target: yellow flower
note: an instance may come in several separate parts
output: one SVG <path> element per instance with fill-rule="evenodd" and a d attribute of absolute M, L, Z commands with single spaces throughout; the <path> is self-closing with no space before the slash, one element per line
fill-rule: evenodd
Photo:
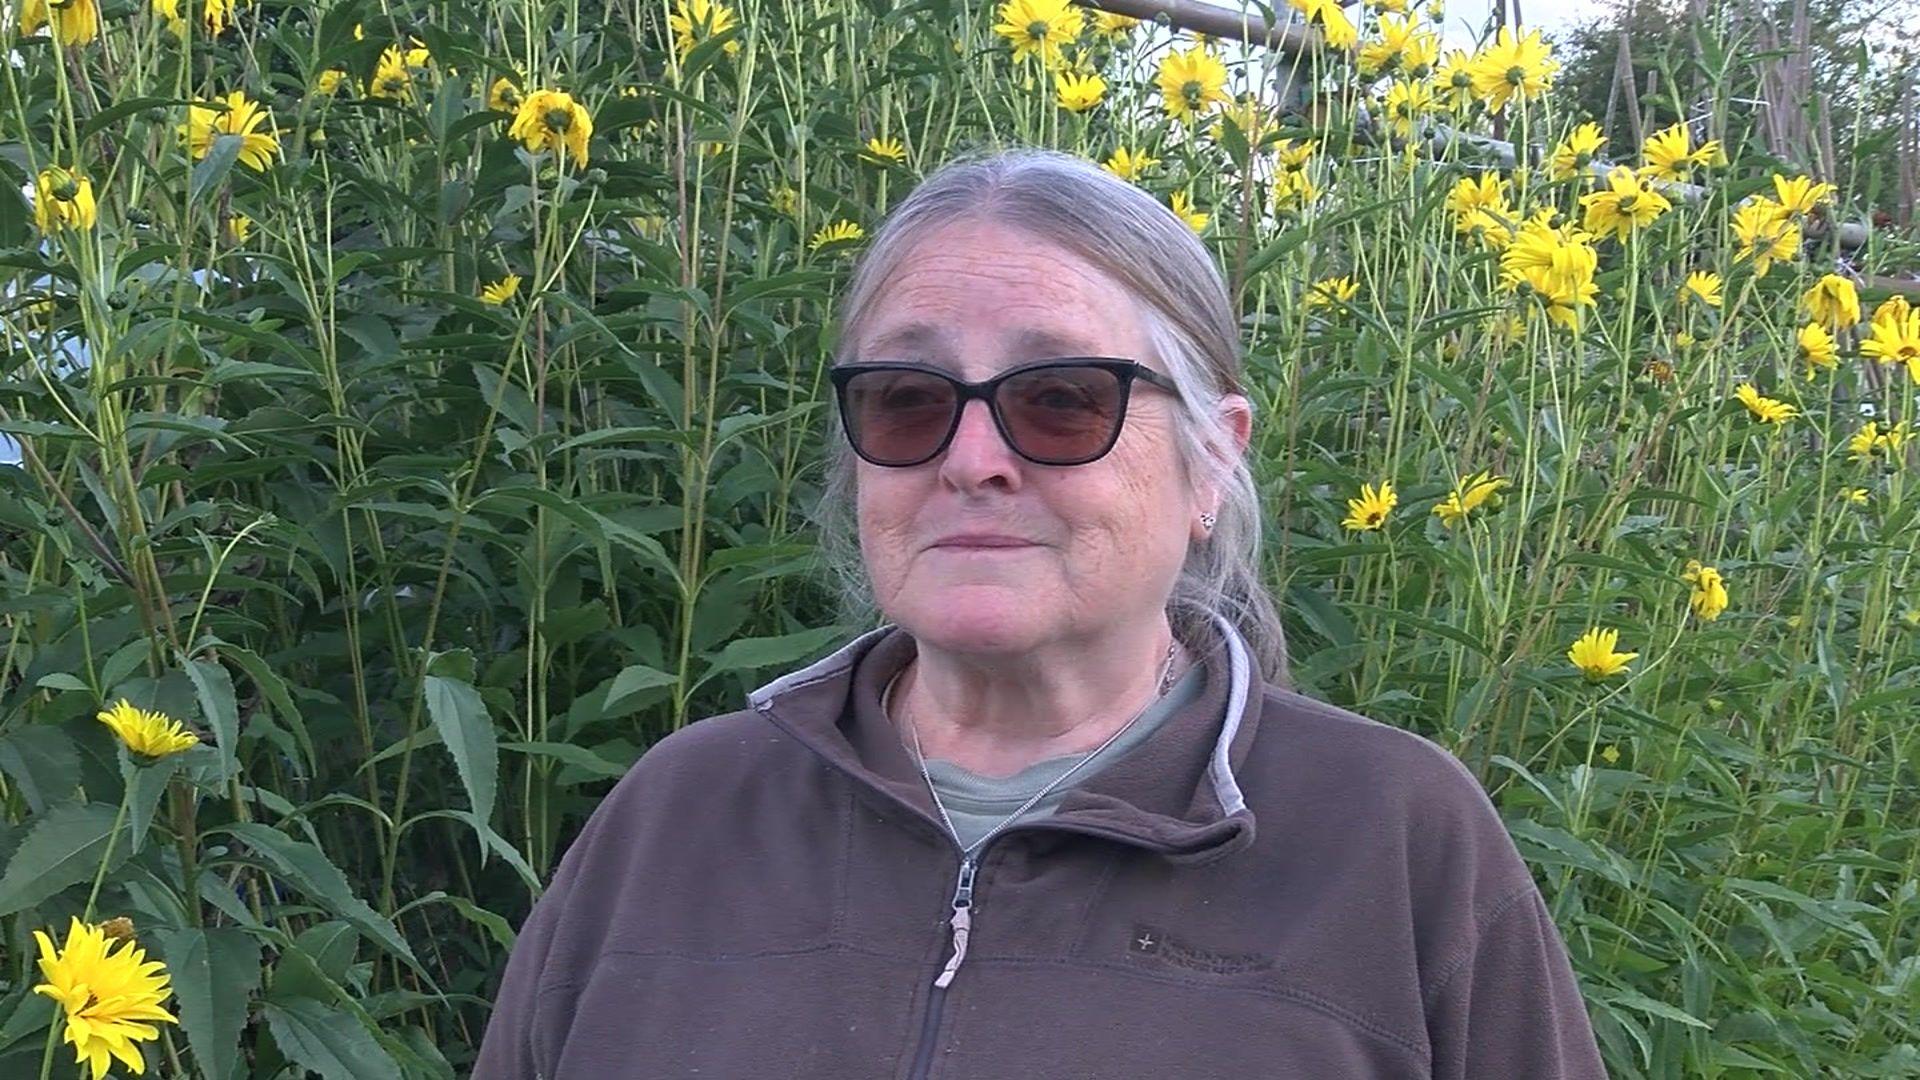
<path fill-rule="evenodd" d="M 731 7 L 708 0 L 681 0 L 676 5 L 674 13 L 668 17 L 668 24 L 675 36 L 675 50 L 680 59 L 684 60 L 697 44 L 734 28 L 737 20 Z M 738 38 L 727 42 L 721 49 L 729 56 L 736 55 L 741 47 Z"/>
<path fill-rule="evenodd" d="M 1694 586 L 1689 600 L 1692 611 L 1703 621 L 1713 621 L 1728 607 L 1729 598 L 1722 575 L 1716 568 L 1702 565 L 1698 560 L 1689 560 L 1681 577 Z"/>
<path fill-rule="evenodd" d="M 1432 85 L 1441 106 L 1456 113 L 1466 110 L 1474 101 L 1474 91 L 1471 70 L 1471 57 L 1463 50 L 1456 49 L 1448 52 L 1438 64 L 1432 77 Z"/>
<path fill-rule="evenodd" d="M 57 950 L 45 931 L 33 931 L 39 950 L 38 966 L 46 982 L 34 986 L 33 991 L 51 998 L 61 1007 L 65 1022 L 63 1040 L 74 1047 L 78 1063 L 90 1068 L 93 1080 L 103 1078 L 114 1058 L 136 1075 L 144 1075 L 145 1061 L 137 1043 L 160 1037 L 152 1022 L 179 1022 L 161 1006 L 171 992 L 163 962 L 147 960 L 144 949 L 131 940 L 111 940 L 102 927 L 71 918 L 65 943 Z"/>
<path fill-rule="evenodd" d="M 1849 439 L 1848 448 L 1856 463 L 1865 463 L 1884 451 L 1890 461 L 1898 455 L 1908 436 L 1908 421 L 1901 421 L 1882 433 L 1876 421 L 1868 421 Z"/>
<path fill-rule="evenodd" d="M 1764 278 L 1775 259 L 1789 259 L 1798 254 L 1801 242 L 1800 227 L 1782 212 L 1781 205 L 1765 198 L 1758 198 L 1742 204 L 1735 212 L 1732 225 L 1739 247 L 1735 255 L 1736 260 L 1752 259 L 1755 276 Z"/>
<path fill-rule="evenodd" d="M 36 224 L 42 233 L 51 233 L 61 228 L 92 229 L 97 221 L 97 207 L 91 181 L 77 172 L 56 166 L 42 171 L 36 176 L 34 210 Z"/>
<path fill-rule="evenodd" d="M 1550 222 L 1556 211 L 1546 207 L 1522 225 L 1510 245 L 1501 255 L 1501 287 L 1513 291 L 1525 291 L 1545 304 L 1548 318 L 1570 330 L 1578 331 L 1580 310 L 1597 302 L 1598 287 L 1594 280 L 1598 254 L 1589 242 L 1592 236 L 1571 226 L 1553 226 Z"/>
<path fill-rule="evenodd" d="M 1340 0 L 1289 0 L 1290 5 L 1302 14 L 1307 22 L 1319 27 L 1326 43 L 1330 48 L 1343 50 L 1352 48 L 1359 40 L 1358 30 L 1342 9 Z"/>
<path fill-rule="evenodd" d="M 783 184 L 771 195 L 771 203 L 776 212 L 787 217 L 793 217 L 797 215 L 799 210 L 799 193 L 789 185 Z"/>
<path fill-rule="evenodd" d="M 1875 322 L 1886 320 L 1897 321 L 1904 319 L 1913 307 L 1903 294 L 1895 293 L 1877 306 L 1871 318 Z"/>
<path fill-rule="evenodd" d="M 202 19 L 210 35 L 217 36 L 236 21 L 235 0 L 204 0 L 202 7 Z M 152 9 L 166 21 L 168 29 L 178 38 L 184 40 L 187 30 L 184 19 L 180 13 L 180 0 L 152 0 Z"/>
<path fill-rule="evenodd" d="M 551 150 L 577 168 L 584 168 L 588 162 L 588 146 L 593 128 L 592 118 L 586 109 L 565 92 L 541 89 L 527 93 L 509 129 L 509 137 L 519 139 L 529 151 Z"/>
<path fill-rule="evenodd" d="M 1275 126 L 1269 109 L 1254 95 L 1243 95 L 1230 103 L 1218 114 L 1213 126 L 1213 135 L 1216 140 L 1223 138 L 1224 129 L 1229 125 L 1237 129 L 1250 149 L 1256 151 L 1263 150 L 1262 143 Z"/>
<path fill-rule="evenodd" d="M 1306 140 L 1296 145 L 1295 140 L 1291 138 L 1283 138 L 1273 145 L 1278 164 L 1283 170 L 1297 171 L 1304 170 L 1311 162 L 1313 153 L 1317 146 L 1317 140 Z"/>
<path fill-rule="evenodd" d="M 1435 105 L 1431 84 L 1425 81 L 1411 82 L 1394 79 L 1386 93 L 1383 106 L 1389 128 L 1403 138 L 1412 138 L 1415 126 L 1422 115 L 1433 110 Z"/>
<path fill-rule="evenodd" d="M 1391 482 L 1383 481 L 1377 490 L 1370 484 L 1362 483 L 1359 497 L 1347 499 L 1348 515 L 1341 524 L 1346 528 L 1355 531 L 1368 531 L 1382 528 L 1388 515 L 1397 504 L 1397 495 L 1393 490 Z"/>
<path fill-rule="evenodd" d="M 1157 81 L 1163 97 L 1163 107 L 1170 117 L 1193 124 L 1213 106 L 1230 100 L 1225 90 L 1227 74 L 1224 64 L 1204 46 L 1196 46 L 1184 52 L 1171 53 L 1160 64 Z"/>
<path fill-rule="evenodd" d="M 345 84 L 346 72 L 338 67 L 322 71 L 316 80 L 315 87 L 316 92 L 322 95 L 333 96 Z"/>
<path fill-rule="evenodd" d="M 1716 308 L 1722 307 L 1723 301 L 1721 276 L 1715 273 L 1695 271 L 1690 272 L 1681 290 L 1681 299 L 1684 300 L 1688 294 L 1695 296 L 1705 305 Z"/>
<path fill-rule="evenodd" d="M 1614 650 L 1619 638 L 1617 630 L 1592 627 L 1579 637 L 1567 652 L 1568 660 L 1585 674 L 1591 682 L 1625 672 L 1629 661 L 1639 656 L 1637 652 L 1620 653 Z"/>
<path fill-rule="evenodd" d="M 238 244 L 244 243 L 251 233 L 253 226 L 252 220 L 248 215 L 235 213 L 229 216 L 227 224 L 234 243 Z"/>
<path fill-rule="evenodd" d="M 1383 14 L 1378 23 L 1379 39 L 1366 44 L 1359 52 L 1358 63 L 1362 75 L 1370 77 L 1388 73 L 1400 73 L 1416 78 L 1426 75 L 1438 57 L 1440 41 L 1435 33 L 1421 30 L 1418 18 Z"/>
<path fill-rule="evenodd" d="M 218 36 L 229 26 L 234 24 L 236 17 L 235 0 L 205 0 L 203 7 L 203 18 L 210 35 Z"/>
<path fill-rule="evenodd" d="M 1125 180 L 1136 181 L 1147 171 L 1159 163 L 1159 159 L 1148 156 L 1144 153 L 1133 151 L 1123 146 L 1117 148 L 1102 166 L 1107 171 Z"/>
<path fill-rule="evenodd" d="M 512 79 L 503 76 L 495 79 L 489 89 L 486 107 L 491 111 L 516 114 L 523 99 L 520 89 Z"/>
<path fill-rule="evenodd" d="M 491 305 L 503 305 L 517 294 L 522 279 L 518 274 L 508 273 L 498 281 L 484 286 L 480 293 L 480 300 Z"/>
<path fill-rule="evenodd" d="M 1610 744 L 1600 751 L 1600 756 L 1604 762 L 1610 766 L 1617 764 L 1621 757 L 1621 753 L 1615 745 Z"/>
<path fill-rule="evenodd" d="M 1912 381 L 1920 384 L 1920 309 L 1909 308 L 1903 303 L 1899 308 L 1884 305 L 1877 311 L 1870 325 L 1870 336 L 1860 345 L 1861 355 L 1871 357 L 1884 364 L 1905 363 Z"/>
<path fill-rule="evenodd" d="M 1853 505 L 1866 506 L 1870 501 L 1870 493 L 1867 488 L 1857 487 L 1842 488 L 1838 496 Z"/>
<path fill-rule="evenodd" d="M 1066 0 L 1010 0 L 998 9 L 999 22 L 992 28 L 1011 43 L 1014 60 L 1018 61 L 1030 55 L 1038 55 L 1043 66 L 1051 70 L 1065 61 L 1061 49 L 1080 35 L 1084 26 L 1084 12 Z"/>
<path fill-rule="evenodd" d="M 1136 26 L 1142 21 L 1138 18 L 1105 12 L 1094 12 L 1092 16 L 1094 30 L 1097 36 L 1115 40 L 1127 37 Z"/>
<path fill-rule="evenodd" d="M 1820 323 L 1809 323 L 1798 332 L 1797 341 L 1803 358 L 1808 365 L 1806 378 L 1813 379 L 1815 367 L 1835 368 L 1837 364 L 1837 350 L 1835 340 Z"/>
<path fill-rule="evenodd" d="M 211 103 L 194 103 L 189 108 L 188 121 L 177 129 L 185 140 L 191 157 L 195 160 L 203 159 L 220 135 L 236 135 L 242 140 L 238 155 L 239 162 L 257 171 L 265 171 L 279 151 L 277 133 L 269 126 L 266 131 L 259 130 L 270 121 L 270 116 L 259 104 L 248 99 L 242 91 L 235 90 Z"/>
<path fill-rule="evenodd" d="M 1540 30 L 1530 30 L 1522 37 L 1516 37 L 1511 27 L 1501 27 L 1494 42 L 1480 51 L 1473 59 L 1469 70 L 1476 94 L 1485 101 L 1490 112 L 1500 113 L 1511 98 L 1528 99 L 1542 95 L 1551 85 L 1560 64 L 1551 58 L 1551 48 L 1542 40 Z"/>
<path fill-rule="evenodd" d="M 1735 394 L 1738 399 L 1760 423 L 1782 424 L 1796 415 L 1797 409 L 1793 405 L 1761 395 L 1751 383 L 1742 383 L 1736 389 Z"/>
<path fill-rule="evenodd" d="M 1684 122 L 1679 122 L 1646 138 L 1642 146 L 1643 163 L 1638 171 L 1640 175 L 1676 182 L 1686 182 L 1694 166 L 1712 164 L 1719 152 L 1720 146 L 1718 140 L 1710 140 L 1697 149 L 1692 148 L 1690 132 Z"/>
<path fill-rule="evenodd" d="M 84 45 L 96 39 L 100 31 L 100 16 L 95 0 L 68 0 L 64 3 L 53 0 L 22 0 L 19 9 L 19 30 L 22 37 L 32 36 L 43 26 L 51 25 L 52 35 L 61 44 L 67 46 Z"/>
<path fill-rule="evenodd" d="M 375 72 L 367 87 L 368 96 L 408 103 L 413 98 L 413 75 L 405 54 L 396 46 L 388 46 L 382 53 L 376 65 Z"/>
<path fill-rule="evenodd" d="M 1106 90 L 1106 84 L 1098 74 L 1075 75 L 1065 72 L 1055 74 L 1057 98 L 1059 106 L 1072 112 L 1081 113 L 1091 109 L 1100 103 Z"/>
<path fill-rule="evenodd" d="M 1458 180 L 1449 192 L 1444 207 L 1458 217 L 1466 216 L 1477 210 L 1488 210 L 1503 214 L 1507 213 L 1507 181 L 1496 172 L 1486 171 L 1476 177 L 1468 177 Z"/>
<path fill-rule="evenodd" d="M 97 713 L 97 719 L 113 730 L 132 752 L 150 758 L 161 758 L 200 745 L 199 737 L 163 713 L 139 709 L 126 700 L 122 699 L 110 708 Z"/>
<path fill-rule="evenodd" d="M 870 162 L 885 165 L 903 165 L 906 160 L 906 151 L 902 141 L 896 138 L 883 139 L 873 136 L 865 145 L 863 155 Z"/>
<path fill-rule="evenodd" d="M 820 229 L 813 234 L 809 246 L 811 250 L 818 250 L 824 246 L 862 239 L 865 235 L 864 230 L 856 223 L 842 219 Z"/>
<path fill-rule="evenodd" d="M 1777 212 L 1784 216 L 1800 217 L 1809 214 L 1817 207 L 1831 198 L 1836 189 L 1831 183 L 1815 182 L 1804 176 L 1789 178 L 1775 173 L 1771 179 L 1777 195 Z"/>
<path fill-rule="evenodd" d="M 1830 273 L 1825 275 L 1802 296 L 1801 307 L 1816 321 L 1832 331 L 1842 330 L 1859 322 L 1861 317 L 1860 301 L 1853 281 L 1837 274 Z"/>
<path fill-rule="evenodd" d="M 1444 499 L 1434 507 L 1432 512 L 1440 517 L 1442 525 L 1449 528 L 1465 519 L 1470 512 L 1485 503 L 1510 482 L 1505 479 L 1493 476 L 1490 471 L 1484 471 L 1460 480 Z"/>
<path fill-rule="evenodd" d="M 1319 191 L 1306 170 L 1282 170 L 1276 174 L 1273 192 L 1273 205 L 1276 212 L 1282 212 L 1294 209 L 1304 209 L 1318 199 Z"/>
<path fill-rule="evenodd" d="M 1616 240 L 1625 241 L 1632 230 L 1649 224 L 1671 208 L 1670 202 L 1651 187 L 1647 179 L 1637 176 L 1627 166 L 1619 165 L 1608 171 L 1605 188 L 1581 197 L 1580 202 L 1585 209 L 1584 228 L 1600 235 L 1612 234 Z"/>
<path fill-rule="evenodd" d="M 1324 278 L 1315 282 L 1309 289 L 1304 299 L 1304 306 L 1309 309 L 1317 307 L 1329 307 L 1349 303 L 1357 296 L 1358 286 L 1350 276 Z"/>
<path fill-rule="evenodd" d="M 1170 198 L 1171 208 L 1175 215 L 1181 218 L 1194 232 L 1199 233 L 1204 231 L 1210 218 L 1209 214 L 1197 211 L 1191 204 L 1186 194 L 1182 192 L 1174 192 Z"/>
<path fill-rule="evenodd" d="M 1589 122 L 1579 126 L 1557 145 L 1551 157 L 1550 174 L 1554 180 L 1570 179 L 1582 175 L 1597 155 L 1601 146 L 1608 141 L 1601 133 L 1600 124 Z"/>

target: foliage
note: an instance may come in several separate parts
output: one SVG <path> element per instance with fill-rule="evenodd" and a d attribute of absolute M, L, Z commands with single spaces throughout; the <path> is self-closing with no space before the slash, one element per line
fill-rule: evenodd
<path fill-rule="evenodd" d="M 153 6 L 71 7 L 29 37 L 7 25 L 0 135 L 0 425 L 23 457 L 0 475 L 0 1075 L 33 1076 L 58 1036 L 31 935 L 99 915 L 130 918 L 173 982 L 149 1068 L 174 1076 L 447 1077 L 470 1062 L 515 927 L 580 821 L 647 744 L 848 637 L 813 557 L 833 304 L 853 254 L 899 195 L 954 151 L 1035 142 L 1112 163 L 1203 231 L 1243 310 L 1270 561 L 1303 690 L 1435 738 L 1480 771 L 1539 875 L 1581 975 L 1615 1076 L 1910 1075 L 1920 1067 L 1920 646 L 1912 424 L 1920 362 L 1902 362 L 1899 311 L 1883 290 L 1802 302 L 1841 257 L 1834 222 L 1854 217 L 1860 193 L 1786 184 L 1724 107 L 1754 59 L 1714 41 L 1713 111 L 1674 160 L 1705 192 L 1634 214 L 1631 176 L 1596 201 L 1598 176 L 1503 166 L 1477 139 L 1495 102 L 1512 136 L 1551 149 L 1581 118 L 1556 112 L 1537 42 L 1436 62 L 1413 26 L 1360 17 L 1361 53 L 1317 41 L 1305 56 L 1308 101 L 1282 116 L 1241 95 L 1292 60 L 1104 16 L 1077 21 L 1059 56 L 1102 80 L 1059 82 L 984 3 L 575 6 L 159 3 Z M 187 726 L 192 745 L 143 718 L 138 755 L 96 716 L 121 701 Z M 1879 274 L 1917 257 L 1914 242 L 1871 229 L 1847 267 Z M 1808 318 L 1834 322 L 1832 361 L 1801 356 Z M 1341 33 L 1339 6 L 1313 2 L 1315 25 Z"/>

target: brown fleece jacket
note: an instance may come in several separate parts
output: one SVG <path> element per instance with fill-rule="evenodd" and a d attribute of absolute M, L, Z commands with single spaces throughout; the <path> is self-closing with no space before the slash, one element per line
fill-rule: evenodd
<path fill-rule="evenodd" d="M 1239 635 L 1218 619 L 1211 640 L 1188 643 L 1206 669 L 1205 690 L 1138 747 L 1072 791 L 1053 815 L 995 834 L 967 875 L 910 755 L 880 710 L 880 688 L 914 653 L 911 637 L 888 626 L 752 694 L 749 709 L 694 723 L 651 748 L 596 810 L 521 931 L 473 1074 L 480 1080 L 603 1080 L 607 1078 L 818 1078 L 822 1080 L 1166 1080 L 1170 1077 L 1580 1079 L 1605 1077 L 1573 971 L 1540 895 L 1482 788 L 1456 760 L 1429 741 L 1258 680 Z M 944 988 L 934 983 L 955 952 L 954 922 L 969 926 L 964 959 Z"/>

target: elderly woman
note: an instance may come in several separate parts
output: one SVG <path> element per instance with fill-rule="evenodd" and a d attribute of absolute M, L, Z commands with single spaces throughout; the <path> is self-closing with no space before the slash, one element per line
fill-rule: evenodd
<path fill-rule="evenodd" d="M 474 1075 L 485 1080 L 603 1078 L 948 1078 L 1389 1077 L 1556 1078 L 1605 1076 L 1566 953 L 1528 871 L 1475 778 L 1433 743 L 1290 691 L 1279 622 L 1258 577 L 1259 504 L 1245 454 L 1251 428 L 1234 309 L 1210 256 L 1184 223 L 1140 189 L 1066 155 L 1024 149 L 947 165 L 892 211 L 850 282 L 832 378 L 844 440 L 831 447 L 828 538 L 857 536 L 858 582 L 885 625 L 752 693 L 748 708 L 693 724 L 656 744 L 615 788 L 568 851 L 514 948 Z"/>

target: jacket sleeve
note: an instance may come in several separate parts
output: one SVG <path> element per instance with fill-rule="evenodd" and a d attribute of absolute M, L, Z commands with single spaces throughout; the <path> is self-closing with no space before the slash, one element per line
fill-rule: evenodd
<path fill-rule="evenodd" d="M 1606 1074 L 1568 955 L 1537 888 L 1529 881 L 1493 904 L 1480 919 L 1472 946 L 1426 995 L 1434 1080 L 1465 1080 L 1489 1077 L 1525 1077 L 1531 1080 L 1605 1080 Z"/>

